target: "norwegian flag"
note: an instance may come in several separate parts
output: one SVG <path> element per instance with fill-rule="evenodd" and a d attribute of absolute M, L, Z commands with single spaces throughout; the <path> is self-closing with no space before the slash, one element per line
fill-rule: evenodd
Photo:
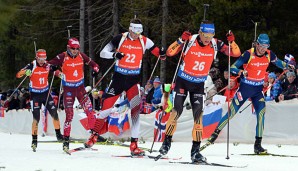
<path fill-rule="evenodd" d="M 165 137 L 166 124 L 170 116 L 170 112 L 168 113 L 164 112 L 163 110 L 159 109 L 156 113 L 155 117 L 155 121 L 154 136 L 155 139 L 153 140 L 156 142 L 163 142 Z"/>

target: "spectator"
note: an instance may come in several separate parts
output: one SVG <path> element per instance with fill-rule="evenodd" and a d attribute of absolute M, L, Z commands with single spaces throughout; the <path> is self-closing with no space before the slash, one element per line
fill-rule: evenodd
<path fill-rule="evenodd" d="M 279 96 L 275 98 L 276 103 L 277 102 L 285 100 L 288 100 L 298 97 L 297 94 L 297 86 L 294 82 L 295 77 L 296 79 L 296 74 L 293 72 L 287 72 L 286 77 L 287 75 L 287 81 L 289 82 L 284 82 L 282 86 L 283 87 L 283 91 Z"/>
<path fill-rule="evenodd" d="M 268 78 L 268 86 L 264 91 L 265 100 L 267 101 L 271 101 L 275 99 L 282 91 L 282 88 L 279 80 L 276 80 L 277 78 L 274 72 L 270 72 L 272 73 L 269 73 Z"/>
<path fill-rule="evenodd" d="M 154 80 L 153 85 L 154 89 L 153 98 L 151 101 L 152 105 L 152 110 L 151 112 L 156 110 L 158 104 L 162 103 L 161 102 L 162 93 L 160 80 L 157 76 Z"/>

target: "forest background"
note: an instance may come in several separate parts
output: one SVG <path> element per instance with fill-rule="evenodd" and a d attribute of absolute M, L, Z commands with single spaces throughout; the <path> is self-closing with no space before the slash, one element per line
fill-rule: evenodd
<path fill-rule="evenodd" d="M 100 66 L 101 73 L 96 79 L 100 79 L 114 61 L 100 59 L 99 52 L 117 34 L 128 31 L 129 22 L 135 15 L 142 20 L 144 28 L 143 34 L 151 39 L 159 47 L 167 47 L 174 41 L 186 30 L 196 33 L 203 18 L 215 22 L 216 32 L 215 37 L 227 43 L 225 35 L 230 30 L 235 34 L 237 43 L 242 51 L 250 49 L 255 38 L 255 34 L 267 33 L 271 40 L 270 49 L 274 51 L 281 60 L 285 54 L 291 53 L 297 60 L 298 20 L 298 15 L 297 11 L 298 1 L 294 0 L 0 0 L 0 90 L 5 91 L 15 87 L 20 83 L 21 79 L 16 79 L 15 74 L 27 64 L 34 60 L 35 54 L 35 44 L 37 49 L 42 48 L 47 50 L 48 61 L 58 54 L 66 50 L 68 35 L 79 38 L 81 45 L 81 50 L 97 62 Z M 159 62 L 153 76 L 160 76 L 162 82 L 171 83 L 179 58 L 179 53 L 176 57 L 168 58 L 164 61 Z M 143 86 L 151 75 L 157 59 L 147 52 L 143 59 L 141 85 Z M 228 69 L 228 58 L 218 53 L 220 71 Z M 85 85 L 92 85 L 91 71 L 86 66 Z M 100 85 L 100 89 L 104 89 L 110 80 L 112 71 Z M 59 87 L 60 79 L 55 79 L 53 87 Z M 210 5 L 204 14 L 204 3 Z M 232 57 L 231 62 L 236 60 Z"/>

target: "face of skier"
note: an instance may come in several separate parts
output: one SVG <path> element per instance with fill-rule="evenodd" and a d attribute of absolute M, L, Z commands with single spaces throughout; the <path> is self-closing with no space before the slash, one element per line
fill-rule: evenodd
<path fill-rule="evenodd" d="M 208 45 L 212 39 L 214 35 L 215 34 L 208 33 L 204 33 L 201 31 L 199 31 L 200 39 L 202 41 L 203 45 Z"/>
<path fill-rule="evenodd" d="M 79 48 L 69 47 L 69 50 L 73 56 L 77 56 L 78 52 L 79 52 Z"/>
<path fill-rule="evenodd" d="M 256 45 L 256 49 L 257 55 L 264 55 L 267 50 L 268 49 L 270 45 L 268 44 L 263 44 L 257 43 Z"/>
<path fill-rule="evenodd" d="M 143 31 L 143 27 L 142 24 L 130 23 L 129 32 L 132 39 L 134 40 L 138 39 L 140 35 Z"/>

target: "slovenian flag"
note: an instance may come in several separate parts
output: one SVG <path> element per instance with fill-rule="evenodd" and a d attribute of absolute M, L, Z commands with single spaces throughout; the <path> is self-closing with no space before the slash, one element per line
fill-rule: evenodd
<path fill-rule="evenodd" d="M 158 109 L 155 116 L 155 120 L 154 135 L 154 139 L 155 137 L 154 141 L 157 142 L 163 142 L 165 137 L 165 132 L 167 120 L 168 120 L 170 116 L 170 112 L 167 113 L 160 109 Z"/>
<path fill-rule="evenodd" d="M 209 138 L 216 128 L 222 116 L 222 110 L 223 112 L 222 105 L 220 104 L 216 104 L 218 105 L 213 104 L 209 104 L 209 105 L 205 107 L 203 115 L 203 134 L 202 138 L 205 139 L 205 138 Z"/>

